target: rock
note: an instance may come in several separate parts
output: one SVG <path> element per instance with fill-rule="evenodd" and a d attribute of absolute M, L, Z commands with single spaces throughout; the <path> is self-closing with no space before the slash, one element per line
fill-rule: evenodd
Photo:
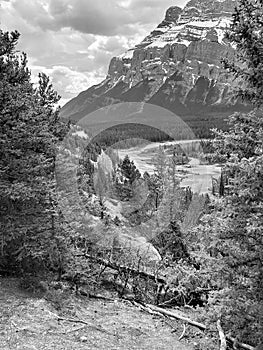
<path fill-rule="evenodd" d="M 208 31 L 205 38 L 207 38 L 205 39 L 211 42 L 215 42 L 218 43 L 218 35 L 216 30 L 214 29 L 212 29 Z"/>
<path fill-rule="evenodd" d="M 177 6 L 173 6 L 171 7 L 166 11 L 165 20 L 167 21 L 176 23 L 182 11 L 183 10 L 179 7 Z"/>
<path fill-rule="evenodd" d="M 221 59 L 226 56 L 230 57 L 232 55 L 233 57 L 233 49 L 225 47 L 216 42 L 213 42 L 206 39 L 206 40 L 199 41 L 195 41 L 191 42 L 187 49 L 187 51 L 185 57 L 186 60 L 195 60 L 216 66 L 220 66 L 221 64 Z"/>

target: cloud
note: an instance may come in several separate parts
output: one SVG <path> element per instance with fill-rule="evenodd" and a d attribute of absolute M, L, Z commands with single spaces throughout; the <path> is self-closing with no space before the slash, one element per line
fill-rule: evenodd
<path fill-rule="evenodd" d="M 62 96 L 64 101 L 73 97 L 77 94 L 95 83 L 99 83 L 107 74 L 108 66 L 111 58 L 122 53 L 141 41 L 147 34 L 157 26 L 164 17 L 166 9 L 172 5 L 184 5 L 187 0 L 71 0 L 1 0 L 1 29 L 10 31 L 16 29 L 22 34 L 17 48 L 28 53 L 30 67 L 34 75 L 41 71 L 48 73 L 52 79 L 54 86 Z"/>
<path fill-rule="evenodd" d="M 31 69 L 32 79 L 34 83 L 38 83 L 38 73 L 43 72 L 50 76 L 52 84 L 56 90 L 62 98 L 59 103 L 61 105 L 74 97 L 82 91 L 102 81 L 105 76 L 100 71 L 94 72 L 90 72 L 82 73 L 69 68 L 65 66 L 55 66 L 51 68 L 47 68 L 43 66 L 36 66 L 32 65 Z"/>
<path fill-rule="evenodd" d="M 158 23 L 164 16 L 165 9 L 175 4 L 174 0 L 104 0 L 44 0 L 12 0 L 13 6 L 22 17 L 30 23 L 38 26 L 44 30 L 49 30 L 58 31 L 63 28 L 71 28 L 80 32 L 98 35 L 111 36 L 123 34 L 128 35 L 134 33 L 134 25 L 139 24 Z M 182 4 L 187 1 L 177 1 L 178 4 Z"/>

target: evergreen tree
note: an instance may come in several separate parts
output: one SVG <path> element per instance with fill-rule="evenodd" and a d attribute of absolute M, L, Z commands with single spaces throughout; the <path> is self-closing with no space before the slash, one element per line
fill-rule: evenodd
<path fill-rule="evenodd" d="M 163 147 L 159 146 L 159 148 L 156 156 L 152 160 L 155 165 L 155 173 L 157 173 L 159 177 L 165 179 L 167 175 L 167 168 L 168 164 L 167 157 L 165 153 L 165 151 Z"/>
<path fill-rule="evenodd" d="M 190 257 L 185 244 L 182 235 L 179 224 L 175 221 L 171 221 L 166 229 L 156 235 L 151 241 L 151 242 L 158 250 L 160 254 L 163 258 L 167 256 L 171 258 L 173 262 Z"/>
<path fill-rule="evenodd" d="M 235 77 L 240 79 L 240 81 L 246 82 L 245 86 L 241 87 L 238 93 L 242 98 L 251 102 L 254 104 L 259 105 L 263 103 L 263 89 L 262 85 L 263 77 L 263 25 L 263 4 L 262 0 L 239 0 L 238 5 L 233 15 L 233 22 L 227 34 L 227 38 L 235 45 L 237 53 L 237 62 L 230 62 L 224 59 L 225 66 L 229 71 L 233 73 Z"/>
<path fill-rule="evenodd" d="M 1 170 L 0 177 L 0 217 L 1 233 L 0 268 L 5 269 L 33 269 L 37 266 L 50 266 L 54 268 L 58 265 L 61 255 L 59 251 L 63 245 L 63 231 L 60 224 L 59 215 L 56 205 L 57 201 L 56 197 L 54 175 L 56 148 L 56 144 L 66 131 L 66 125 L 59 120 L 58 111 L 53 108 L 60 98 L 52 87 L 47 76 L 42 73 L 39 77 L 39 85 L 36 89 L 32 84 L 30 72 L 27 67 L 27 61 L 26 54 L 17 52 L 16 48 L 19 38 L 19 33 L 15 31 L 11 33 L 0 31 L 0 166 Z"/>
<path fill-rule="evenodd" d="M 219 180 L 219 196 L 222 197 L 224 196 L 225 191 L 224 178 L 222 172 Z"/>
<path fill-rule="evenodd" d="M 127 179 L 130 185 L 132 185 L 135 180 L 140 178 L 141 176 L 140 172 L 139 171 L 136 167 L 133 161 L 132 162 L 127 154 L 122 162 L 121 161 L 120 167 L 122 175 Z"/>
<path fill-rule="evenodd" d="M 128 200 L 134 197 L 135 193 L 138 189 L 138 180 L 141 179 L 141 175 L 139 171 L 136 167 L 133 161 L 132 162 L 127 154 L 125 157 L 120 163 L 113 178 L 116 178 L 115 185 L 117 192 L 121 199 L 122 200 Z M 119 176 L 116 175 L 118 174 Z"/>
<path fill-rule="evenodd" d="M 166 190 L 166 198 L 168 202 L 169 211 L 170 217 L 170 221 L 176 220 L 178 221 L 181 217 L 181 209 L 180 207 L 183 201 L 182 198 L 182 191 L 180 191 L 180 187 L 179 186 L 181 181 L 177 175 L 177 171 L 178 157 L 175 152 L 174 150 L 173 153 L 170 159 L 169 160 L 168 175 L 168 179 L 169 183 Z"/>
<path fill-rule="evenodd" d="M 107 194 L 109 190 L 110 182 L 101 165 L 102 164 L 98 164 L 98 168 L 95 172 L 94 177 L 94 182 L 95 192 L 98 197 L 99 201 L 100 209 L 100 218 L 104 220 L 106 208 L 105 207 L 105 202 L 107 198 Z"/>
<path fill-rule="evenodd" d="M 153 206 L 154 210 L 158 210 L 160 204 L 163 198 L 164 193 L 167 180 L 167 158 L 163 147 L 159 146 L 158 152 L 156 156 L 153 160 L 153 162 L 155 165 L 154 174 L 150 176 L 147 172 L 144 174 L 144 178 L 145 178 L 148 186 L 150 199 L 153 204 Z"/>
<path fill-rule="evenodd" d="M 153 202 L 154 210 L 157 210 L 162 199 L 163 198 L 164 190 L 163 184 L 164 180 L 157 172 L 153 174 L 148 181 L 148 186 L 151 198 L 153 199 Z"/>
<path fill-rule="evenodd" d="M 251 1 L 241 0 L 233 16 L 234 20 L 227 37 L 237 46 L 238 60 L 234 62 L 227 62 L 226 66 L 236 77 L 243 78 L 246 84 L 239 92 L 242 97 L 255 106 L 254 110 L 249 113 L 236 113 L 229 118 L 229 132 L 217 131 L 215 140 L 216 156 L 226 161 L 223 171 L 228 180 L 227 193 L 224 197 L 215 203 L 211 214 L 205 218 L 199 232 L 208 253 L 208 260 L 211 268 L 210 277 L 221 289 L 221 310 L 225 328 L 245 342 L 249 342 L 255 345 L 263 340 L 263 244 L 263 119 L 262 115 L 263 109 L 263 41 L 262 37 L 263 5 L 262 0 L 255 0 Z"/>

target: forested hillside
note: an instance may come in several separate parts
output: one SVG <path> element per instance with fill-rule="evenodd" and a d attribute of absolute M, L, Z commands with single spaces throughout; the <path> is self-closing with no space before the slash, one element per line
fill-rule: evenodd
<path fill-rule="evenodd" d="M 105 307 L 105 319 L 97 317 L 103 325 L 95 325 L 98 341 L 105 346 L 104 336 L 111 337 L 109 348 L 115 349 L 120 340 L 112 330 L 113 321 L 120 324 L 126 311 L 128 316 L 137 309 L 158 318 L 155 327 L 160 327 L 160 317 L 170 328 L 172 318 L 182 321 L 183 332 L 177 332 L 178 324 L 171 327 L 178 336 L 175 343 L 178 349 L 236 349 L 263 350 L 263 344 L 263 73 L 263 0 L 240 0 L 233 14 L 233 22 L 227 33 L 227 40 L 237 48 L 237 60 L 225 59 L 223 63 L 226 73 L 244 82 L 235 91 L 237 99 L 242 99 L 254 107 L 250 112 L 237 112 L 228 118 L 229 131 L 213 130 L 214 139 L 201 141 L 202 161 L 208 164 L 221 164 L 221 176 L 206 194 L 198 194 L 189 187 L 180 186 L 181 179 L 178 175 L 178 166 L 191 166 L 189 159 L 201 149 L 191 149 L 191 153 L 181 145 L 160 146 L 152 162 L 154 171 L 141 173 L 129 155 L 121 159 L 113 144 L 120 142 L 123 128 L 111 128 L 104 138 L 99 136 L 94 138 L 78 126 L 67 123 L 59 117 L 59 110 L 55 106 L 60 99 L 46 75 L 40 72 L 38 84 L 33 84 L 25 53 L 16 51 L 20 33 L 0 31 L 0 230 L 0 286 L 13 277 L 24 290 L 42 298 L 29 305 L 37 323 L 43 299 L 52 304 L 53 312 L 48 315 L 59 320 L 90 326 L 94 319 L 87 311 L 95 308 L 95 314 Z M 140 346 L 135 340 L 147 331 L 148 317 L 142 317 L 138 323 L 133 348 L 148 348 L 146 337 Z M 153 129 L 153 136 L 147 127 L 145 141 L 170 141 L 166 134 Z M 160 349 L 175 348 L 167 340 L 167 331 L 158 333 L 165 340 L 155 339 Z M 4 330 L 9 321 L 7 315 L 12 314 L 6 303 L 0 323 Z M 88 349 L 94 345 L 86 332 L 81 347 Z M 15 311 L 14 297 L 9 297 L 3 286 L 1 300 L 8 299 Z M 138 134 L 142 139 L 144 131 L 134 124 L 131 139 Z M 129 303 L 130 310 L 115 307 L 122 299 Z M 9 337 L 2 343 L 10 347 Z M 150 337 L 155 337 L 152 323 Z M 64 330 L 63 343 L 69 334 Z M 69 307 L 73 297 L 75 309 Z M 76 317 L 77 311 L 81 313 L 82 319 Z M 97 299 L 99 311 L 94 305 Z M 126 147 L 133 146 L 127 141 Z"/>

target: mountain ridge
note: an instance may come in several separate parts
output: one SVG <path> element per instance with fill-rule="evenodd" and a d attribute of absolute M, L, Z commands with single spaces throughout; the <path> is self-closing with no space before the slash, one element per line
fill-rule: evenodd
<path fill-rule="evenodd" d="M 167 10 L 163 21 L 147 36 L 141 42 L 121 55 L 113 58 L 110 63 L 106 79 L 100 83 L 82 92 L 75 98 L 68 102 L 61 110 L 61 116 L 72 120 L 76 122 L 88 114 L 101 107 L 122 102 L 143 102 L 155 104 L 168 109 L 177 115 L 189 121 L 194 117 L 201 116 L 204 120 L 200 120 L 200 127 L 206 120 L 211 128 L 222 124 L 225 116 L 239 110 L 244 110 L 248 108 L 235 96 L 234 91 L 240 82 L 235 80 L 221 67 L 221 58 L 234 59 L 235 51 L 224 35 L 226 28 L 230 25 L 236 0 L 190 0 L 183 9 L 173 5 Z"/>

